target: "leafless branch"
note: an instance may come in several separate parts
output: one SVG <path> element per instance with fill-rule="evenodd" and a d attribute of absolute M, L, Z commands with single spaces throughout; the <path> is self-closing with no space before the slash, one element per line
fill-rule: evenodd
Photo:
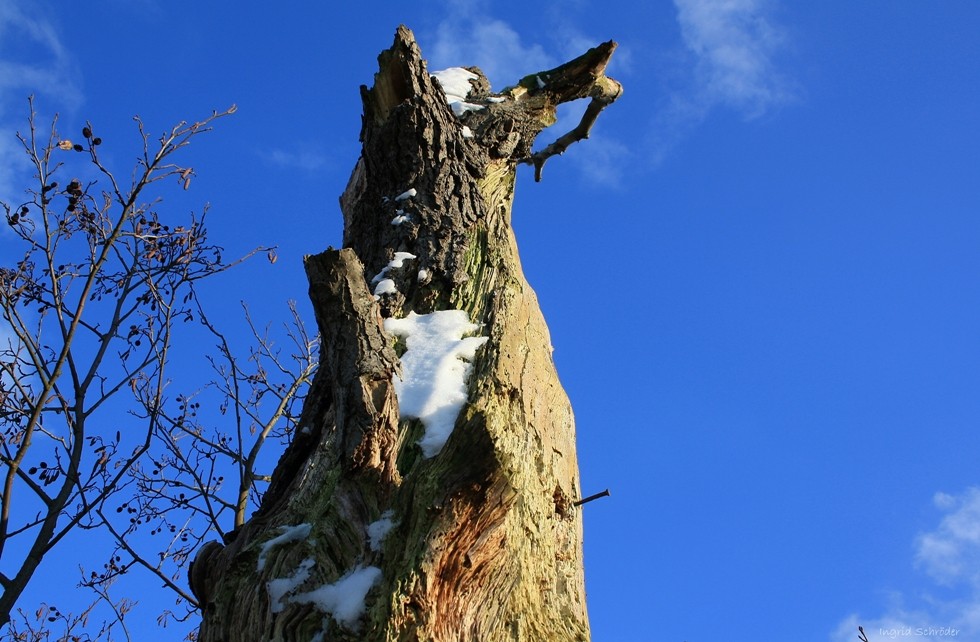
<path fill-rule="evenodd" d="M 207 209 L 182 221 L 158 212 L 160 182 L 170 179 L 186 190 L 196 172 L 178 160 L 177 154 L 220 119 L 235 112 L 234 106 L 193 123 L 182 122 L 155 138 L 136 117 L 143 152 L 127 181 L 120 181 L 101 156 L 102 141 L 87 122 L 76 142 L 59 135 L 57 116 L 48 131 L 40 128 L 31 98 L 26 134 L 17 136 L 33 166 L 35 182 L 22 203 L 0 202 L 5 222 L 19 246 L 17 258 L 0 266 L 0 321 L 11 337 L 0 349 L 0 554 L 13 572 L 0 578 L 0 626 L 10 624 L 16 605 L 45 555 L 76 528 L 106 528 L 130 561 L 113 561 L 103 574 L 84 580 L 114 615 L 104 632 L 116 626 L 129 638 L 123 621 L 130 602 L 109 600 L 108 589 L 114 579 L 136 564 L 154 572 L 185 602 L 194 602 L 173 578 L 171 564 L 180 569 L 204 533 L 214 529 L 224 511 L 239 512 L 240 501 L 220 497 L 222 473 L 215 459 L 250 470 L 252 461 L 208 432 L 193 434 L 183 428 L 187 412 L 169 413 L 167 365 L 178 322 L 204 317 L 193 286 L 269 248 L 261 247 L 229 262 L 208 238 Z M 140 525 L 172 516 L 204 525 L 167 528 L 173 536 L 156 563 L 126 540 Z M 146 494 L 130 523 L 121 528 L 110 517 L 109 504 L 128 490 Z M 164 461 L 179 473 L 157 485 L 143 471 Z M 281 397 L 271 420 L 274 424 L 286 418 L 291 403 Z M 68 630 L 80 622 L 45 606 L 51 622 L 64 620 Z M 20 626 L 29 637 L 43 631 L 23 617 Z M 27 552 L 14 561 L 7 544 L 15 539 L 24 540 L 15 550 Z M 283 389 L 296 396 L 310 374 L 307 370 L 301 383 Z M 87 171 L 98 178 L 88 182 L 69 176 Z M 190 449 L 179 446 L 180 438 L 189 438 Z"/>

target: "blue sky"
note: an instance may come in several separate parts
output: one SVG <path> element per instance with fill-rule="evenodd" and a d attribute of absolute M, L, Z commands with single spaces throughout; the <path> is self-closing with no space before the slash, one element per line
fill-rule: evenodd
<path fill-rule="evenodd" d="M 155 130 L 237 103 L 239 111 L 189 151 L 198 176 L 191 191 L 167 197 L 182 212 L 211 202 L 212 236 L 235 253 L 260 244 L 279 245 L 279 262 L 253 261 L 204 294 L 236 324 L 239 299 L 248 300 L 255 319 L 282 319 L 290 297 L 308 311 L 300 257 L 340 243 L 338 199 L 359 151 L 360 84 L 371 84 L 377 57 L 401 22 L 413 28 L 432 68 L 480 64 L 497 88 L 613 38 L 621 44 L 608 73 L 622 82 L 626 93 L 601 116 L 591 139 L 548 163 L 540 185 L 522 171 L 514 217 L 525 270 L 549 320 L 559 371 L 576 411 L 584 491 L 610 489 L 613 495 L 584 509 L 590 614 L 595 641 L 707 642 L 770 639 L 822 642 L 854 641 L 860 623 L 874 640 L 980 639 L 980 227 L 980 38 L 980 5 L 973 2 L 710 0 L 494 2 L 475 0 L 354 3 L 207 3 L 109 0 L 81 10 L 76 3 L 0 0 L 0 198 L 27 183 L 11 133 L 24 125 L 27 93 L 35 92 L 44 118 L 60 111 L 62 131 L 72 132 L 91 119 L 123 171 L 135 156 L 134 113 Z M 576 123 L 573 105 L 551 136 Z M 139 608 L 156 613 L 146 592 Z"/>

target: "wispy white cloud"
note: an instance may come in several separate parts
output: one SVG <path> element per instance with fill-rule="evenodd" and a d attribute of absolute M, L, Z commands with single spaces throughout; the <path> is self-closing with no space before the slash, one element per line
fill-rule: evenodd
<path fill-rule="evenodd" d="M 28 4 L 29 10 L 22 8 L 19 0 L 0 0 L 0 43 L 7 43 L 0 47 L 0 100 L 7 101 L 9 96 L 16 93 L 41 93 L 58 98 L 61 103 L 76 106 L 80 101 L 79 76 L 72 56 L 58 34 L 53 24 L 38 13 L 39 5 Z M 0 103 L 0 110 L 5 107 L 5 103 Z M 8 43 L 18 43 L 16 48 Z"/>
<path fill-rule="evenodd" d="M 425 54 L 430 62 L 430 71 L 455 66 L 479 66 L 496 89 L 516 83 L 524 75 L 557 66 L 557 59 L 545 50 L 541 44 L 525 43 L 518 32 L 509 24 L 485 13 L 473 2 L 456 0 L 448 2 L 449 10 L 446 16 L 437 27 L 433 42 L 426 45 Z"/>
<path fill-rule="evenodd" d="M 924 641 L 980 639 L 980 488 L 974 487 L 957 496 L 938 492 L 934 497 L 934 506 L 945 514 L 936 528 L 919 536 L 915 543 L 914 564 L 937 584 L 927 585 L 913 594 L 893 592 L 883 614 L 875 617 L 863 617 L 856 613 L 843 620 L 830 638 L 835 642 L 854 642 L 858 624 L 862 625 L 871 642 L 909 638 Z"/>
<path fill-rule="evenodd" d="M 44 5 L 13 0 L 0 0 L 0 199 L 16 200 L 21 195 L 15 191 L 22 187 L 28 170 L 25 156 L 15 136 L 15 131 L 25 129 L 27 112 L 26 96 L 34 94 L 44 103 L 55 105 L 60 109 L 75 109 L 81 103 L 80 76 L 73 58 L 52 23 L 41 15 Z"/>
<path fill-rule="evenodd" d="M 17 139 L 13 128 L 0 124 L 0 201 L 4 201 L 13 207 L 19 204 L 23 196 L 24 185 L 20 179 L 27 175 L 30 167 L 22 147 Z M 6 221 L 0 216 L 0 227 L 7 229 Z"/>
<path fill-rule="evenodd" d="M 623 167 L 630 160 L 631 152 L 627 145 L 614 139 L 599 135 L 593 135 L 584 144 L 581 154 L 570 154 L 569 159 L 589 182 L 600 187 L 617 189 L 623 187 L 624 177 Z"/>
<path fill-rule="evenodd" d="M 586 6 L 570 0 L 556 9 L 547 12 L 546 23 L 533 31 L 536 36 L 544 35 L 548 40 L 541 42 L 527 42 L 510 23 L 493 16 L 490 4 L 479 0 L 445 0 L 446 14 L 436 28 L 431 42 L 423 42 L 425 55 L 429 58 L 431 70 L 454 66 L 479 66 L 490 80 L 494 88 L 499 89 L 511 84 L 528 74 L 551 68 L 580 55 L 604 41 L 582 31 L 575 20 L 575 10 Z M 613 59 L 610 70 L 621 71 L 631 66 L 630 52 L 621 47 Z"/>
<path fill-rule="evenodd" d="M 561 63 L 579 56 L 609 39 L 615 39 L 615 34 L 605 33 L 596 35 L 583 31 L 578 16 L 579 9 L 585 16 L 594 9 L 588 0 L 567 0 L 552 7 L 548 12 L 549 25 L 544 31 L 555 48 Z M 630 47 L 622 42 L 620 42 L 607 70 L 607 74 L 620 80 L 634 72 L 633 56 Z"/>
<path fill-rule="evenodd" d="M 694 55 L 697 92 L 695 99 L 703 102 L 706 108 L 721 103 L 735 108 L 748 117 L 758 116 L 790 99 L 793 95 L 790 82 L 778 69 L 773 58 L 786 44 L 782 29 L 776 25 L 767 14 L 767 4 L 761 0 L 675 0 L 681 33 L 686 48 Z"/>
<path fill-rule="evenodd" d="M 673 89 L 655 118 L 654 160 L 658 162 L 692 129 L 698 125 L 716 108 L 733 109 L 747 119 L 757 118 L 795 99 L 799 93 L 796 84 L 780 67 L 776 57 L 786 49 L 787 39 L 784 30 L 772 17 L 772 3 L 767 0 L 674 0 L 685 55 L 678 57 L 683 68 L 676 75 L 688 80 L 683 85 Z"/>
<path fill-rule="evenodd" d="M 958 498 L 945 493 L 937 493 L 934 499 L 935 506 L 947 513 L 936 530 L 922 535 L 917 541 L 916 564 L 940 584 L 949 585 L 966 582 L 980 590 L 980 488 L 972 488 Z"/>

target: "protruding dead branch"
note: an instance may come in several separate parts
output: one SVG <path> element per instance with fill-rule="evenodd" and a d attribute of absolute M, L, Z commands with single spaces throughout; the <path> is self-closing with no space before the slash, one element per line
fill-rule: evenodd
<path fill-rule="evenodd" d="M 561 155 L 571 144 L 588 138 L 593 125 L 603 109 L 619 98 L 623 91 L 620 83 L 605 76 L 605 69 L 617 45 L 614 41 L 609 41 L 587 52 L 581 56 L 555 69 L 525 77 L 521 82 L 521 86 L 529 90 L 531 96 L 542 94 L 547 96 L 549 105 L 556 105 L 588 97 L 591 101 L 578 125 L 542 150 L 520 160 L 521 163 L 532 164 L 535 169 L 535 181 L 540 181 L 545 162 L 554 155 Z"/>

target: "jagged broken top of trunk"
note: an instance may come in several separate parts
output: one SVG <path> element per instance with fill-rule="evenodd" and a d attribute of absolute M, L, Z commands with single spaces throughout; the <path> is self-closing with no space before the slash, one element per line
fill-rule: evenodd
<path fill-rule="evenodd" d="M 580 495 L 572 413 L 551 359 L 550 339 L 535 296 L 523 276 L 510 221 L 517 164 L 533 164 L 537 179 L 546 160 L 587 135 L 598 113 L 620 95 L 621 87 L 603 73 L 616 44 L 608 42 L 553 70 L 536 72 L 495 95 L 477 68 L 458 69 L 442 80 L 467 79 L 469 88 L 446 87 L 430 75 L 409 29 L 400 27 L 392 47 L 381 54 L 373 88 L 363 87 L 362 152 L 341 200 L 345 247 L 306 258 L 311 297 L 322 339 L 320 367 L 304 407 L 300 428 L 276 469 L 259 511 L 225 546 L 207 546 L 194 565 L 191 581 L 204 613 L 201 641 L 315 639 L 409 641 L 588 640 L 581 552 L 582 523 L 574 502 Z M 581 123 L 544 150 L 532 152 L 535 135 L 554 122 L 557 104 L 582 98 L 591 99 Z M 407 391 L 414 380 L 447 376 L 454 376 L 451 408 L 430 412 L 426 400 Z"/>
<path fill-rule="evenodd" d="M 598 113 L 621 94 L 621 85 L 603 74 L 616 45 L 610 41 L 555 69 L 534 73 L 498 93 L 490 93 L 487 79 L 477 67 L 466 68 L 473 74 L 462 117 L 456 117 L 447 100 L 432 99 L 444 94 L 438 80 L 430 75 L 410 29 L 399 27 L 393 46 L 381 54 L 373 88 L 361 87 L 364 111 L 361 139 L 365 149 L 341 201 L 345 221 L 344 246 L 354 248 L 372 276 L 379 274 L 398 251 L 415 254 L 415 265 L 425 271 L 422 279 L 394 279 L 400 296 L 384 299 L 385 312 L 395 315 L 408 299 L 416 312 L 460 302 L 451 295 L 466 279 L 467 237 L 476 222 L 486 218 L 488 204 L 480 192 L 480 183 L 502 166 L 512 170 L 516 163 L 533 163 L 538 178 L 546 159 L 563 152 L 572 142 L 586 138 Z M 582 98 L 592 99 L 580 124 L 542 151 L 531 151 L 536 136 L 555 121 L 557 105 Z M 397 199 L 414 189 L 414 196 Z"/>

